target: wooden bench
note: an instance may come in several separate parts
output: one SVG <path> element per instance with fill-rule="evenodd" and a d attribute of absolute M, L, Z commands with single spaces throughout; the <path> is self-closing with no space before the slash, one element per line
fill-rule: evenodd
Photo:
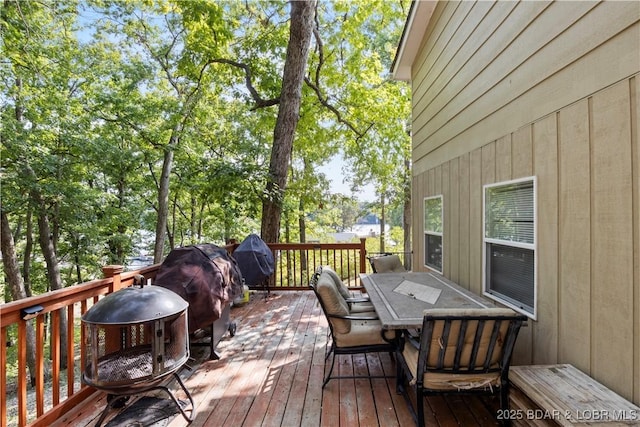
<path fill-rule="evenodd" d="M 509 375 L 511 384 L 509 413 L 498 413 L 498 418 L 510 419 L 513 425 L 522 426 L 585 426 L 604 425 L 608 427 L 617 426 L 640 425 L 640 408 L 599 383 L 570 364 L 544 365 L 512 366 Z"/>

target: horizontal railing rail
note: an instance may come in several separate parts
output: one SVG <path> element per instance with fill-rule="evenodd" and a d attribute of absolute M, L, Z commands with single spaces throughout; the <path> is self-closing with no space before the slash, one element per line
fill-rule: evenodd
<path fill-rule="evenodd" d="M 156 264 L 138 270 L 125 272 L 121 266 L 107 266 L 103 268 L 104 279 L 99 279 L 4 304 L 0 308 L 0 363 L 5 369 L 0 370 L 0 427 L 15 426 L 47 426 L 94 393 L 95 389 L 81 383 L 81 376 L 84 351 L 81 323 L 81 316 L 103 296 L 133 284 L 135 276 L 142 275 L 152 282 L 160 266 Z M 275 259 L 275 272 L 265 283 L 264 288 L 270 290 L 308 290 L 309 279 L 319 265 L 330 265 L 349 286 L 355 289 L 361 287 L 359 273 L 369 272 L 364 238 L 358 243 L 322 244 L 269 244 Z M 35 373 L 28 373 L 27 339 L 29 330 L 33 331 L 36 344 L 35 356 Z M 233 243 L 225 248 L 232 253 L 238 245 Z M 15 374 L 8 374 L 8 365 L 15 366 Z M 66 345 L 63 337 L 62 328 L 66 333 Z M 35 378 L 35 383 L 31 387 L 30 378 Z M 12 346 L 16 349 L 12 352 L 8 351 Z"/>

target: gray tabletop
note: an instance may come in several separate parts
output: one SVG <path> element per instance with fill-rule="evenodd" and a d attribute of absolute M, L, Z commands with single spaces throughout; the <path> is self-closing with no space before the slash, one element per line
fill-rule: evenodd
<path fill-rule="evenodd" d="M 421 328 L 424 310 L 431 308 L 483 308 L 496 307 L 491 301 L 467 290 L 438 274 L 421 272 L 406 272 L 404 273 L 390 273 L 360 274 L 361 280 L 382 323 L 384 329 L 400 329 Z"/>

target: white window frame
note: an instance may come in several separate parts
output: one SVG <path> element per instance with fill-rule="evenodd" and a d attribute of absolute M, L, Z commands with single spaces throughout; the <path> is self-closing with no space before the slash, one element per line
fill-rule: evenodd
<path fill-rule="evenodd" d="M 482 213 L 483 217 L 482 226 L 483 243 L 482 248 L 483 253 L 482 264 L 482 273 L 483 295 L 523 314 L 534 320 L 537 320 L 537 307 L 538 285 L 537 280 L 538 272 L 537 229 L 538 222 L 537 213 L 537 184 L 535 176 L 531 176 L 517 179 L 489 184 L 483 186 L 483 208 Z M 486 216 L 487 194 L 487 189 L 517 184 L 524 182 L 531 182 L 533 186 L 533 243 L 521 242 L 487 237 L 487 220 Z M 516 248 L 527 249 L 533 251 L 534 264 L 533 273 L 533 306 L 531 311 L 513 300 L 492 292 L 488 288 L 487 273 L 487 248 L 489 244 L 496 244 Z"/>
<path fill-rule="evenodd" d="M 444 211 L 443 194 L 427 197 L 423 198 L 423 230 L 424 238 L 423 242 L 424 248 L 423 265 L 427 268 L 437 272 L 440 274 L 443 274 L 444 266 L 444 241 L 443 237 L 444 227 Z M 436 267 L 426 264 L 427 253 L 427 248 L 425 242 L 428 235 L 435 236 L 439 236 L 441 240 L 441 251 L 442 253 L 441 268 L 439 271 Z M 440 199 L 440 221 L 442 229 L 440 232 L 436 231 L 427 230 L 427 214 L 426 209 L 427 201 L 433 199 Z"/>

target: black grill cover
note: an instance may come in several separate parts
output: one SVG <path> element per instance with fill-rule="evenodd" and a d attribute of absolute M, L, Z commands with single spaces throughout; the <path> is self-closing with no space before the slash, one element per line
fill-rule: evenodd
<path fill-rule="evenodd" d="M 273 254 L 271 250 L 268 246 L 260 237 L 255 234 L 250 234 L 240 244 L 233 253 L 233 255 L 237 262 L 240 269 L 246 285 L 253 286 L 258 284 L 273 273 L 275 264 Z"/>
<path fill-rule="evenodd" d="M 242 293 L 242 279 L 240 271 L 236 262 L 225 249 L 212 244 L 202 244 L 177 248 L 171 251 L 161 265 L 153 284 L 169 289 L 176 293 L 189 303 L 188 316 L 189 332 L 208 326 L 221 317 L 222 312 L 226 304 Z"/>

